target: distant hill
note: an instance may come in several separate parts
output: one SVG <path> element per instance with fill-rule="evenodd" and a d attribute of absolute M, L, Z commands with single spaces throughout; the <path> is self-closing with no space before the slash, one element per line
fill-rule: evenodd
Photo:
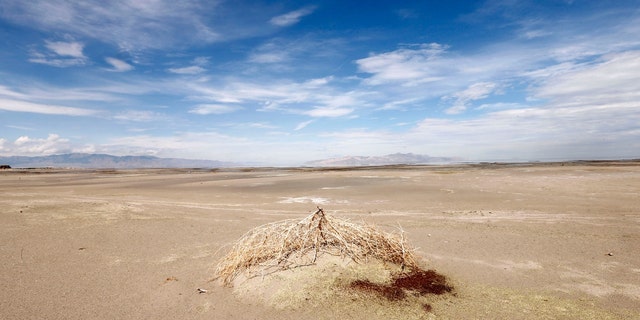
<path fill-rule="evenodd" d="M 415 164 L 444 163 L 459 161 L 459 159 L 446 157 L 433 157 L 426 155 L 422 155 L 410 153 L 396 153 L 382 156 L 350 156 L 311 161 L 304 164 L 308 166 L 318 166 L 322 167 L 329 166 L 368 166 L 383 165 L 406 164 L 410 165 Z"/>
<path fill-rule="evenodd" d="M 106 168 L 123 169 L 146 168 L 212 168 L 238 166 L 236 164 L 225 162 L 209 160 L 195 160 L 175 158 L 162 158 L 151 156 L 116 156 L 105 154 L 96 154 L 73 153 L 67 154 L 28 157 L 26 156 L 18 156 L 0 157 L 0 164 L 9 165 L 13 168 L 40 168 L 44 167 L 65 168 Z"/>

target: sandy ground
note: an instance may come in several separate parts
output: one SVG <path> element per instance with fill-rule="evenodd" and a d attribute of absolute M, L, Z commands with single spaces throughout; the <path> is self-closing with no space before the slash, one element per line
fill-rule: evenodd
<path fill-rule="evenodd" d="M 390 318 L 389 308 L 365 301 L 306 303 L 276 309 L 210 281 L 214 266 L 229 244 L 257 225 L 289 218 L 302 218 L 321 206 L 331 215 L 374 224 L 393 232 L 400 225 L 426 266 L 448 276 L 457 292 L 434 300 L 432 312 L 419 315 L 427 319 L 640 319 L 640 163 L 616 163 L 403 167 L 338 170 L 289 169 L 229 170 L 126 170 L 122 171 L 0 170 L 0 319 L 109 319 L 120 318 L 153 319 L 209 319 Z M 207 293 L 198 293 L 197 288 L 207 289 Z"/>

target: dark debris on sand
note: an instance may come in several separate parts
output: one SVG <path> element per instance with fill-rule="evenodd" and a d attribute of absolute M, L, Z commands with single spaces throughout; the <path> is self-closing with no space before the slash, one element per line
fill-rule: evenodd
<path fill-rule="evenodd" d="M 397 301 L 405 299 L 408 293 L 421 296 L 430 294 L 439 295 L 452 292 L 454 288 L 447 283 L 446 277 L 433 270 L 422 270 L 418 269 L 407 273 L 399 273 L 394 276 L 390 284 L 379 284 L 371 282 L 367 280 L 358 280 L 352 281 L 349 285 L 350 289 L 369 293 L 373 293 L 385 298 L 390 301 Z M 429 304 L 424 304 L 423 307 L 426 312 L 433 310 Z"/>

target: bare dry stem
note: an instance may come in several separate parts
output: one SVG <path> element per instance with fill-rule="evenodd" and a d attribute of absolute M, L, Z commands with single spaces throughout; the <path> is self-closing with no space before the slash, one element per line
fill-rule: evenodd
<path fill-rule="evenodd" d="M 353 223 L 348 220 L 336 218 L 325 214 L 323 209 L 319 208 L 314 213 L 300 220 L 296 219 L 290 219 L 263 225 L 250 230 L 235 243 L 230 251 L 217 265 L 215 279 L 221 279 L 224 285 L 231 285 L 234 279 L 244 271 L 248 277 L 314 264 L 319 256 L 323 254 L 328 254 L 350 259 L 357 263 L 364 262 L 371 258 L 400 265 L 404 268 L 408 267 L 412 269 L 417 268 L 417 263 L 412 250 L 408 249 L 402 232 L 398 235 L 393 235 L 382 231 L 373 226 Z"/>

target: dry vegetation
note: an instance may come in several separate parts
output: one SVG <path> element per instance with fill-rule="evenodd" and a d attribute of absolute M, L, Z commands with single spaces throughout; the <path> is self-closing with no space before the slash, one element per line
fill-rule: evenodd
<path fill-rule="evenodd" d="M 249 284 L 250 293 L 263 292 L 260 296 L 272 296 L 264 300 L 268 305 L 293 307 L 297 305 L 292 297 L 306 297 L 303 303 L 324 301 L 329 306 L 336 301 L 328 301 L 326 297 L 349 297 L 344 301 L 361 301 L 381 307 L 402 310 L 418 310 L 422 313 L 431 311 L 430 299 L 421 299 L 427 295 L 439 295 L 452 292 L 453 288 L 447 282 L 446 278 L 432 270 L 422 270 L 418 265 L 412 249 L 408 247 L 402 230 L 397 234 L 386 233 L 371 225 L 358 224 L 328 215 L 319 207 L 315 212 L 300 220 L 292 219 L 262 225 L 250 231 L 235 243 L 230 251 L 217 265 L 216 276 L 225 285 L 230 286 L 234 283 L 245 287 L 251 277 L 261 276 L 270 280 L 259 285 Z M 271 277 L 277 272 L 310 265 L 318 266 L 298 273 L 288 273 L 280 277 Z M 342 261 L 355 262 L 359 271 L 345 265 L 329 263 L 336 260 L 330 257 L 336 257 Z M 241 274 L 244 281 L 234 282 Z M 284 306 L 279 300 L 289 301 Z M 325 254 L 330 256 L 320 260 Z M 299 288 L 301 278 L 304 283 Z"/>
<path fill-rule="evenodd" d="M 248 277 L 314 264 L 320 255 L 326 254 L 348 258 L 357 263 L 366 262 L 370 259 L 374 259 L 399 265 L 410 270 L 417 269 L 417 262 L 412 250 L 408 248 L 403 233 L 395 235 L 384 232 L 373 226 L 353 223 L 347 220 L 336 218 L 325 214 L 323 209 L 319 208 L 314 213 L 300 220 L 292 219 L 262 225 L 250 231 L 235 243 L 230 251 L 219 263 L 216 270 L 216 279 L 221 279 L 225 285 L 231 285 L 234 279 L 243 272 Z"/>

